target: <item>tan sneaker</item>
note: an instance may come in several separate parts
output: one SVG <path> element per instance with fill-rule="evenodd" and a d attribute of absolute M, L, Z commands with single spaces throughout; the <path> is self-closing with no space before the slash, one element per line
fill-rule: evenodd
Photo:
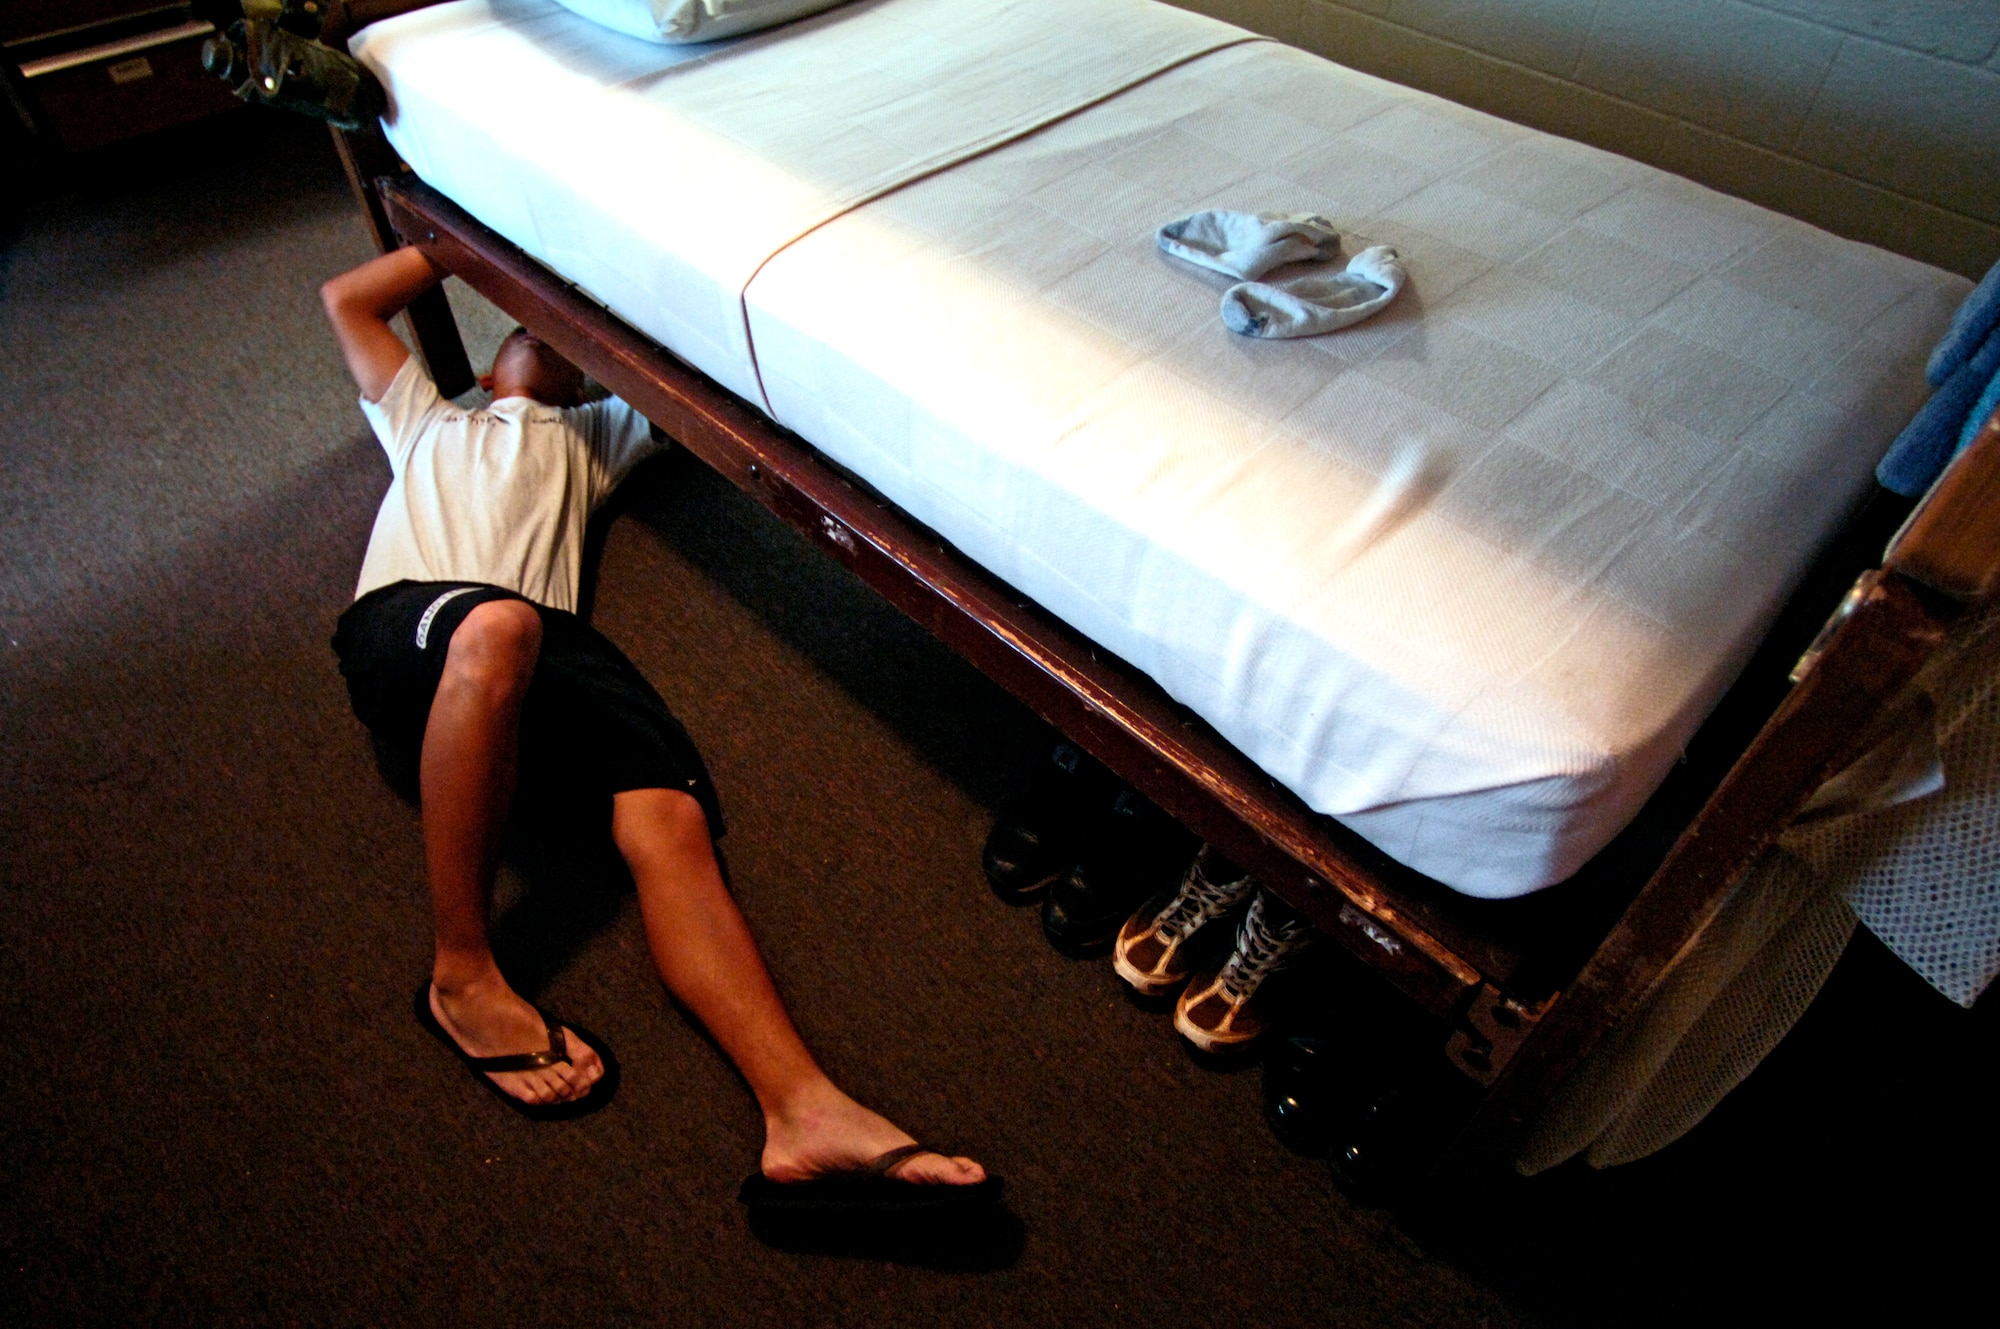
<path fill-rule="evenodd" d="M 1205 845 L 1186 871 L 1176 891 L 1154 896 L 1127 920 L 1116 939 L 1112 956 L 1117 975 L 1144 996 L 1165 995 L 1186 981 L 1191 971 L 1187 944 L 1202 927 L 1239 906 L 1255 892 L 1255 880 Z M 1211 875 L 1231 878 L 1216 882 Z"/>
<path fill-rule="evenodd" d="M 1266 979 L 1296 958 L 1310 944 L 1313 934 L 1309 923 L 1261 889 L 1252 900 L 1229 959 L 1217 973 L 1195 977 L 1177 1001 L 1175 1028 L 1203 1052 L 1228 1052 L 1250 1044 L 1265 1030 L 1266 1021 L 1254 1001 Z"/>

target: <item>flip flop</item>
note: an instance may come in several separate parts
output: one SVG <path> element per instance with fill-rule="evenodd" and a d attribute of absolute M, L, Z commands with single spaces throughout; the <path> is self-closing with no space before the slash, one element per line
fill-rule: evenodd
<path fill-rule="evenodd" d="M 418 1023 L 470 1070 L 476 1080 L 515 1111 L 534 1121 L 572 1120 L 593 1113 L 610 1101 L 619 1083 L 621 1069 L 609 1046 L 576 1024 L 560 1022 L 536 1006 L 550 1040 L 547 1050 L 479 1058 L 466 1052 L 436 1018 L 429 1003 L 430 984 L 427 979 L 415 992 L 414 1010 Z M 565 1028 L 599 1055 L 605 1072 L 592 1086 L 589 1092 L 579 1099 L 549 1104 L 528 1103 L 510 1094 L 490 1078 L 488 1074 L 532 1070 L 570 1061 L 562 1035 Z"/>
<path fill-rule="evenodd" d="M 915 1143 L 892 1149 L 851 1170 L 829 1173 L 801 1182 L 779 1183 L 757 1172 L 744 1180 L 737 1198 L 756 1215 L 879 1217 L 941 1214 L 997 1205 L 1003 1188 L 1001 1179 L 990 1174 L 980 1182 L 968 1184 L 911 1182 L 888 1176 L 889 1171 L 907 1158 L 922 1153 L 939 1152 L 928 1146 Z"/>

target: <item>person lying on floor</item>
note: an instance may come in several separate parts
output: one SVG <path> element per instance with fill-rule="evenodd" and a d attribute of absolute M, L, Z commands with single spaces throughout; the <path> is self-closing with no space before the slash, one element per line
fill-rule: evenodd
<path fill-rule="evenodd" d="M 390 458 L 393 479 L 374 523 L 353 605 L 341 616 L 333 643 L 358 716 L 385 744 L 417 755 L 426 862 L 435 923 L 435 968 L 416 998 L 417 1018 L 515 1107 L 537 1116 L 576 1115 L 607 1095 L 606 1058 L 586 1037 L 547 1018 L 511 988 L 490 949 L 488 919 L 502 827 L 514 802 L 584 789 L 609 801 L 611 834 L 634 880 L 651 953 L 668 988 L 698 1017 L 747 1080 L 765 1117 L 764 1185 L 872 1173 L 896 1182 L 967 1186 L 986 1178 L 978 1162 L 918 1149 L 911 1136 L 835 1087 L 801 1041 L 719 870 L 711 837 L 721 832 L 719 809 L 700 755 L 662 700 L 617 647 L 575 615 L 587 518 L 633 467 L 659 446 L 646 420 L 617 398 L 583 406 L 583 374 L 525 329 L 506 338 L 486 379 L 492 406 L 468 411 L 446 402 L 388 322 L 443 276 L 418 249 L 390 252 L 326 283 L 321 296 L 368 418 Z"/>

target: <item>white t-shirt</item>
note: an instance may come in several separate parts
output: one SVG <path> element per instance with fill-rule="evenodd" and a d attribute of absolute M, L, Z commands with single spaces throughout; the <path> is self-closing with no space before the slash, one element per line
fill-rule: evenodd
<path fill-rule="evenodd" d="M 645 418 L 616 397 L 577 408 L 555 408 L 521 397 L 504 398 L 481 410 L 465 410 L 445 401 L 412 355 L 378 403 L 360 402 L 387 454 L 394 477 L 377 514 L 355 596 L 402 580 L 482 582 L 500 586 L 548 607 L 574 612 L 577 606 L 585 531 L 590 515 L 637 463 L 658 450 Z"/>

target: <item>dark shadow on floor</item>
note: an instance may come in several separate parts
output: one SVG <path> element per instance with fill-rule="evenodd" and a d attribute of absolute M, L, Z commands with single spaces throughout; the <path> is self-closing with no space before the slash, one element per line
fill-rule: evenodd
<path fill-rule="evenodd" d="M 1649 1158 L 1599 1171 L 1577 1160 L 1530 1179 L 1501 1173 L 1409 1228 L 1429 1250 L 1563 1323 L 1613 1325 L 1839 1323 L 1877 1315 L 1902 1324 L 1937 1320 L 1945 1310 L 1981 1303 L 1991 1254 L 1985 1200 L 2000 1182 L 2000 1144 L 1991 1128 L 1995 1055 L 2000 1052 L 2000 1004 L 1990 994 L 1970 1013 L 1943 999 L 1862 928 L 1813 1008 L 1762 1066 L 1686 1137 Z"/>
<path fill-rule="evenodd" d="M 848 1218 L 807 1220 L 759 1215 L 748 1220 L 751 1233 L 762 1243 L 785 1254 L 880 1262 L 958 1274 L 989 1273 L 1016 1265 L 1027 1245 L 1027 1230 L 1021 1219 L 1001 1205 L 990 1210 L 963 1217 L 883 1219 Z"/>

